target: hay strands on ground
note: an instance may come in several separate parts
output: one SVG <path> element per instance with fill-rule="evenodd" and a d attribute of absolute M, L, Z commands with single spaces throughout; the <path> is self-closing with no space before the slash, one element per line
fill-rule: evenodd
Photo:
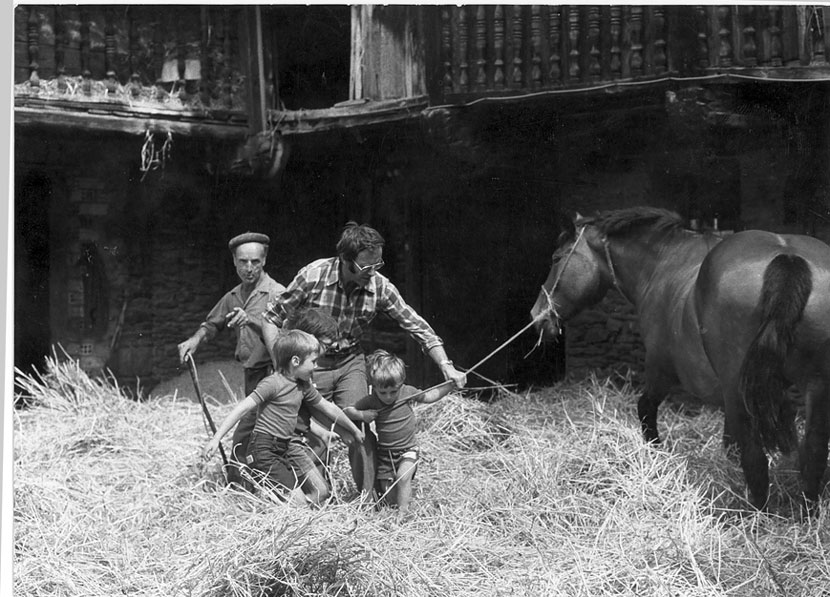
<path fill-rule="evenodd" d="M 197 396 L 206 420 L 212 433 L 215 434 L 217 429 L 208 409 L 201 390 L 198 380 L 198 376 L 195 364 L 192 356 L 189 352 L 186 356 L 188 363 L 191 376 Z M 225 467 L 227 467 L 229 463 L 223 447 L 220 443 L 219 450 Z"/>

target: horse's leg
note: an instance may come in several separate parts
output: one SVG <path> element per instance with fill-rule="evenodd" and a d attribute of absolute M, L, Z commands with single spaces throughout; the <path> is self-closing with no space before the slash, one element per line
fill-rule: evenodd
<path fill-rule="evenodd" d="M 763 510 L 767 502 L 769 491 L 769 467 L 767 458 L 757 434 L 753 433 L 750 418 L 735 384 L 728 388 L 724 388 L 724 404 L 725 430 L 728 430 L 730 445 L 736 449 L 740 465 L 744 473 L 746 485 L 749 491 L 749 500 L 752 506 L 759 510 Z"/>
<path fill-rule="evenodd" d="M 638 403 L 638 414 L 644 438 L 647 442 L 656 444 L 660 442 L 659 433 L 657 427 L 657 418 L 659 407 L 665 396 L 662 392 L 658 392 L 648 389 L 640 396 Z"/>
<path fill-rule="evenodd" d="M 827 465 L 830 418 L 830 356 L 825 349 L 819 351 L 821 361 L 819 365 L 820 377 L 808 384 L 805 393 L 806 415 L 805 433 L 799 454 L 802 484 L 802 489 L 807 502 L 808 509 L 814 510 L 817 505 L 823 476 Z"/>
<path fill-rule="evenodd" d="M 724 426 L 722 438 L 722 445 L 725 453 L 731 462 L 739 465 L 739 451 L 738 438 L 740 434 L 738 431 L 732 429 L 733 421 L 737 418 L 734 416 L 730 417 L 725 414 L 724 421 Z"/>
<path fill-rule="evenodd" d="M 672 381 L 657 364 L 647 360 L 645 370 L 645 390 L 638 400 L 638 414 L 644 438 L 647 442 L 655 444 L 660 443 L 657 421 L 659 407 L 665 398 L 671 386 Z"/>

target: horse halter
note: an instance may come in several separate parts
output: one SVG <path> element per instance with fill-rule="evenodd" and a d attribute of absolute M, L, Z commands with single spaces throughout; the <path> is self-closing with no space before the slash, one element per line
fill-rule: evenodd
<path fill-rule="evenodd" d="M 602 240 L 606 261 L 610 271 L 612 277 L 613 283 L 618 292 L 625 298 L 626 296 L 621 287 L 620 286 L 615 270 L 609 247 L 607 236 L 603 236 Z"/>
<path fill-rule="evenodd" d="M 558 271 L 556 278 L 551 286 L 550 290 L 545 289 L 544 284 L 541 288 L 542 293 L 544 294 L 548 302 L 548 306 L 546 310 L 539 314 L 536 319 L 540 319 L 549 312 L 553 314 L 558 328 L 561 318 L 556 310 L 555 302 L 551 299 L 561 279 L 562 274 L 575 251 L 577 245 L 584 233 L 586 226 L 582 226 L 579 230 L 579 232 L 566 257 Z"/>

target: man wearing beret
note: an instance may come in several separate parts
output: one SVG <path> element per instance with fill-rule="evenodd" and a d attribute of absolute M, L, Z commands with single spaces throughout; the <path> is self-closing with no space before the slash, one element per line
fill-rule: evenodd
<path fill-rule="evenodd" d="M 313 380 L 321 394 L 343 409 L 368 394 L 365 359 L 360 343 L 363 333 L 379 312 L 389 316 L 420 345 L 423 351 L 436 363 L 446 380 L 451 380 L 459 388 L 466 384 L 466 375 L 456 369 L 444 350 L 443 342 L 424 319 L 404 301 L 396 287 L 378 271 L 384 264 L 382 257 L 385 241 L 376 229 L 350 221 L 345 227 L 336 246 L 337 256 L 312 262 L 300 270 L 285 292 L 276 298 L 263 315 L 263 337 L 267 346 L 272 347 L 287 317 L 294 310 L 304 307 L 316 308 L 337 320 L 340 336 L 326 353 L 318 358 Z M 370 433 L 362 454 L 350 446 L 350 458 L 352 474 L 359 489 L 370 490 L 374 481 L 374 465 Z"/>
<path fill-rule="evenodd" d="M 262 316 L 269 303 L 285 291 L 284 287 L 264 272 L 270 239 L 264 234 L 247 232 L 231 238 L 229 245 L 236 271 L 241 283 L 225 294 L 210 312 L 193 335 L 178 345 L 180 361 L 184 363 L 188 354 L 193 354 L 203 341 L 208 341 L 225 328 L 231 328 L 237 336 L 235 357 L 244 367 L 245 396 L 249 395 L 261 380 L 272 372 L 271 356 L 262 339 Z M 232 462 L 244 462 L 248 440 L 256 420 L 255 409 L 239 421 L 233 436 Z M 231 466 L 228 471 L 228 481 L 242 484 L 237 467 Z"/>

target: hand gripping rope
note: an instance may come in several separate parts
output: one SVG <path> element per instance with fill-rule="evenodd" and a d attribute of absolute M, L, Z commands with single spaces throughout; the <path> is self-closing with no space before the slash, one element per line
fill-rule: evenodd
<path fill-rule="evenodd" d="M 555 305 L 551 298 L 561 278 L 561 275 L 574 252 L 576 247 L 584 232 L 585 228 L 584 226 L 580 229 L 576 240 L 573 244 L 565 260 L 559 270 L 550 291 L 545 290 L 543 285 L 542 289 L 548 301 L 548 306 L 526 325 L 498 347 L 470 368 L 466 370 L 467 374 L 471 373 L 503 349 L 517 338 L 549 312 L 553 312 L 558 321 L 559 317 L 556 312 Z M 452 380 L 445 380 L 445 381 L 411 395 L 406 399 L 411 399 L 422 395 L 434 389 L 439 388 L 452 382 Z M 537 347 L 541 341 L 541 333 L 540 338 L 536 345 Z"/>

